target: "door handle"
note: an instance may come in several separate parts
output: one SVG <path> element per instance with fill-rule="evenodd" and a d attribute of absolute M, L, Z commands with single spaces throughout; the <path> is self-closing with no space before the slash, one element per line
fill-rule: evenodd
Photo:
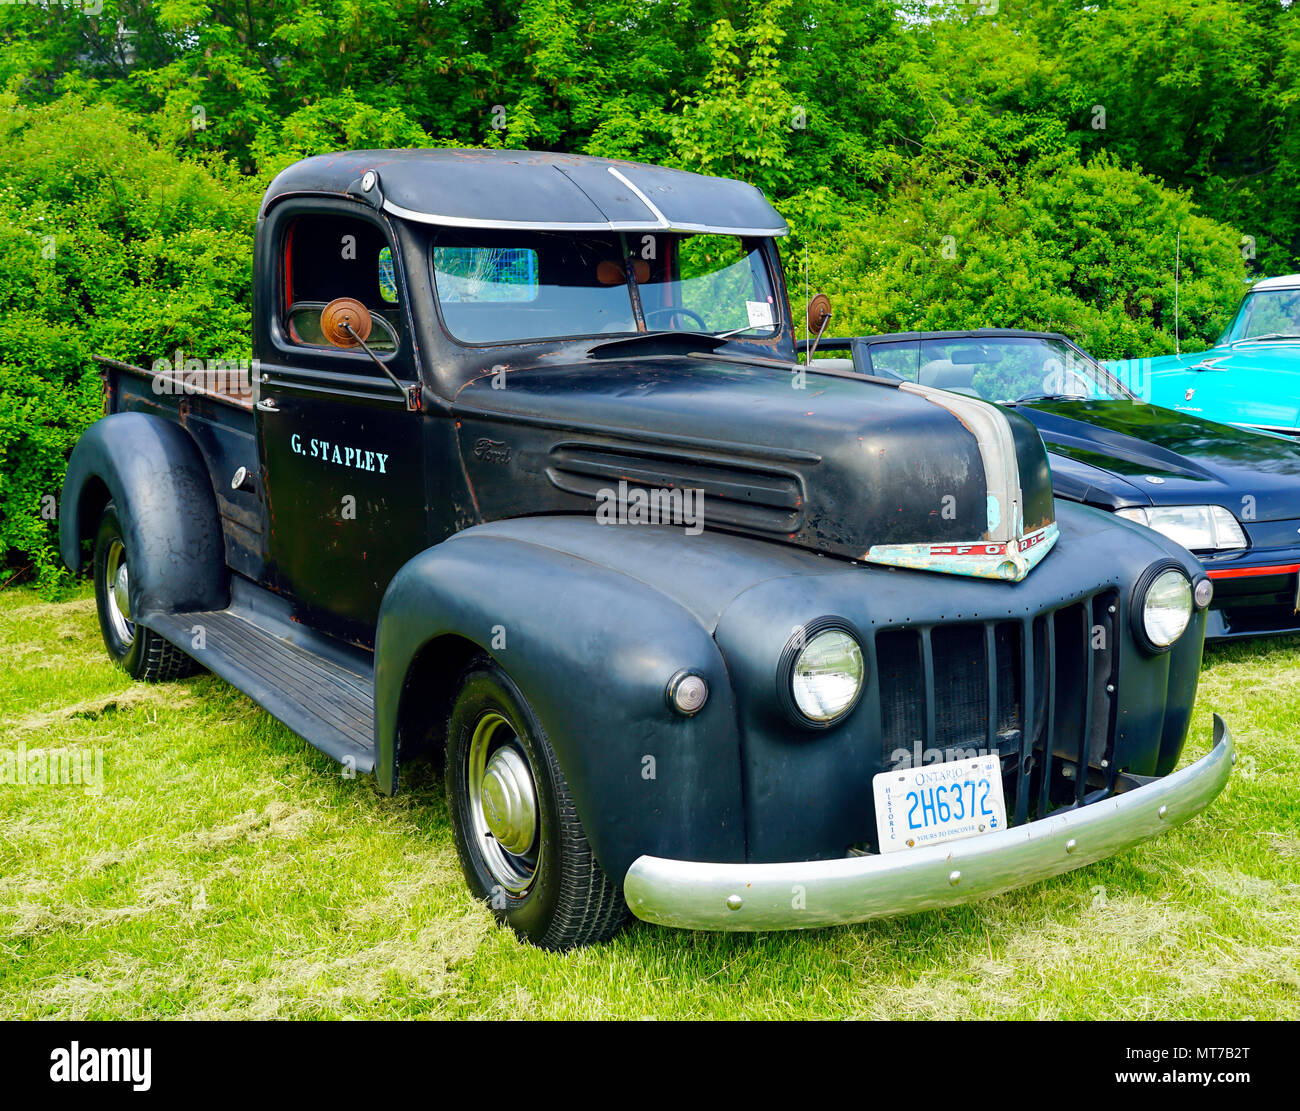
<path fill-rule="evenodd" d="M 256 404 L 256 408 L 261 411 L 266 412 L 275 413 L 280 411 L 276 405 L 273 399 L 261 399 Z"/>

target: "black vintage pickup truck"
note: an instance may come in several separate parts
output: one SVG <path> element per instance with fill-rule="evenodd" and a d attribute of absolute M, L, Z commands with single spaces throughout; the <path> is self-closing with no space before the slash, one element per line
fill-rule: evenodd
<path fill-rule="evenodd" d="M 148 370 L 106 361 L 107 413 L 76 445 L 64 488 L 61 547 L 70 568 L 92 567 L 105 644 L 132 676 L 159 681 L 202 665 L 238 687 L 304 738 L 393 794 L 412 759 L 439 759 L 468 884 L 526 939 L 556 949 L 609 937 L 628 916 L 697 929 L 759 930 L 819 926 L 945 906 L 1059 874 L 1161 833 L 1206 808 L 1228 779 L 1233 743 L 1218 719 L 1213 751 L 1177 772 L 1198 679 L 1210 584 L 1190 553 L 1151 530 L 1053 497 L 1043 444 L 1030 422 L 986 402 L 913 383 L 801 365 L 775 240 L 788 229 L 759 191 L 741 183 L 631 163 L 532 152 L 358 151 L 300 161 L 271 183 L 258 216 L 252 373 L 182 352 L 162 354 Z"/>

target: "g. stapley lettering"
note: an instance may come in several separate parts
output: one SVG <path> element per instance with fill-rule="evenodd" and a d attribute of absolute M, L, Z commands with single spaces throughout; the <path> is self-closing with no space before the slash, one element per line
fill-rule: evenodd
<path fill-rule="evenodd" d="M 386 474 L 386 464 L 389 454 L 350 446 L 346 446 L 315 438 L 305 441 L 296 433 L 291 436 L 291 447 L 295 453 L 336 465 L 367 471 L 376 471 L 381 474 Z"/>

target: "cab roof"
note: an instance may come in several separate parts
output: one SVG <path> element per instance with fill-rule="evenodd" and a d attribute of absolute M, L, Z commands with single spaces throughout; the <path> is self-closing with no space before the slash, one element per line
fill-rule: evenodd
<path fill-rule="evenodd" d="M 712 177 L 635 162 L 546 152 L 471 149 L 354 150 L 312 157 L 289 166 L 272 181 L 263 199 L 261 215 L 279 199 L 292 195 L 331 194 L 352 196 L 399 218 L 441 226 L 569 231 L 668 231 L 769 237 L 789 234 L 788 225 L 756 187 L 733 179 Z"/>

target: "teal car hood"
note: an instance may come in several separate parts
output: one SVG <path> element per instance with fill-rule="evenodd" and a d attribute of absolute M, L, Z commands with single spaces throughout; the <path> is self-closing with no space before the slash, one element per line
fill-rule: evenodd
<path fill-rule="evenodd" d="M 1105 366 L 1143 399 L 1160 406 L 1210 420 L 1300 435 L 1300 341 L 1242 341 L 1192 354 L 1107 362 Z"/>

